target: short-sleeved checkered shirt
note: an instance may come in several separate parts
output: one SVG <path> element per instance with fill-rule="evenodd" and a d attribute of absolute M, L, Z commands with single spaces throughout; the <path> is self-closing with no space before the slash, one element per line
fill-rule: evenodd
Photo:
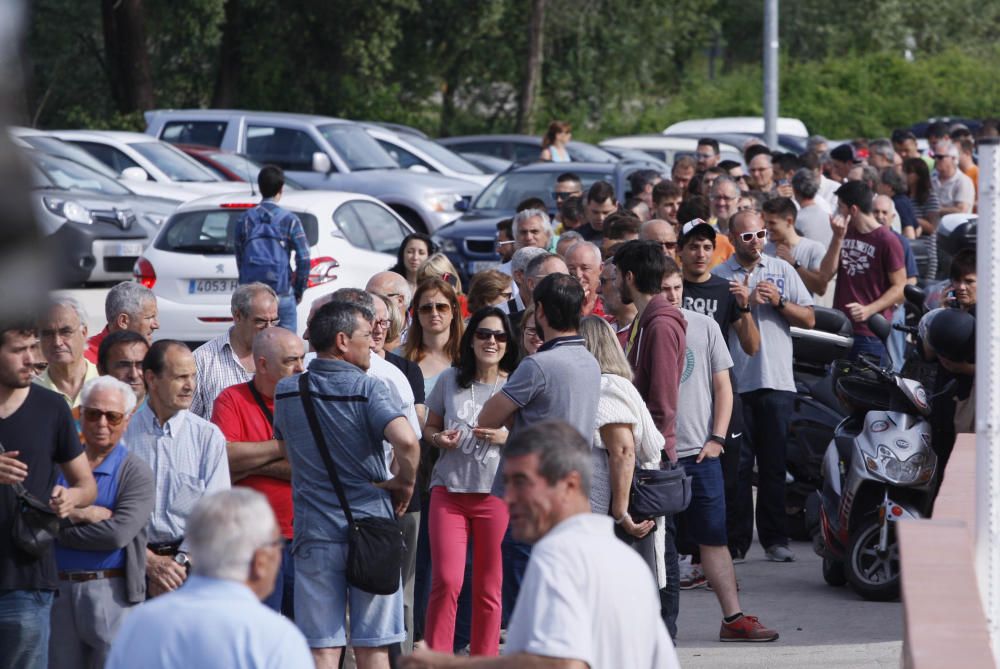
<path fill-rule="evenodd" d="M 214 402 L 223 390 L 233 385 L 249 382 L 253 376 L 253 372 L 245 369 L 239 361 L 230 343 L 230 331 L 207 342 L 194 351 L 197 373 L 197 384 L 190 411 L 207 420 L 211 419 Z"/>

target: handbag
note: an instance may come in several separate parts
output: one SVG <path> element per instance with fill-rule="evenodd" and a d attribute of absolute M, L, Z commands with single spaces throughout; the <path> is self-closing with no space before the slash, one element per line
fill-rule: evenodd
<path fill-rule="evenodd" d="M 692 477 L 687 475 L 683 465 L 672 463 L 665 469 L 636 469 L 633 476 L 629 500 L 629 514 L 637 520 L 676 515 L 686 509 L 690 503 L 692 494 Z"/>
<path fill-rule="evenodd" d="M 13 483 L 12 488 L 16 498 L 16 507 L 12 529 L 12 539 L 15 546 L 23 552 L 36 559 L 44 556 L 51 548 L 58 534 L 60 523 L 59 518 L 51 508 L 32 494 L 20 483 Z M 0 443 L 0 454 L 6 451 Z"/>
<path fill-rule="evenodd" d="M 322 457 L 338 497 L 348 525 L 348 549 L 346 579 L 350 585 L 372 594 L 387 595 L 395 593 L 400 587 L 404 550 L 404 537 L 395 519 L 369 517 L 356 519 L 353 515 L 344 489 L 320 427 L 312 396 L 308 386 L 308 372 L 300 375 L 299 388 L 308 422 L 317 447 Z"/>

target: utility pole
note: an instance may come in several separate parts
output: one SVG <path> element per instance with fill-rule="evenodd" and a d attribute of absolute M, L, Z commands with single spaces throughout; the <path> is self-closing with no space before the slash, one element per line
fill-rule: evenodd
<path fill-rule="evenodd" d="M 777 127 L 779 101 L 778 88 L 778 66 L 779 48 L 778 25 L 778 0 L 765 0 L 763 54 L 763 78 L 764 142 L 772 149 L 778 148 L 777 140 L 778 136 Z"/>

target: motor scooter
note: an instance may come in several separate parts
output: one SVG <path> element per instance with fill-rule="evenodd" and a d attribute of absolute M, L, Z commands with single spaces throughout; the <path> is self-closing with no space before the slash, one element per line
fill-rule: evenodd
<path fill-rule="evenodd" d="M 898 598 L 900 570 L 896 526 L 901 519 L 926 517 L 932 508 L 938 474 L 937 457 L 931 447 L 930 406 L 925 390 L 919 382 L 879 366 L 876 361 L 863 357 L 857 361 L 837 361 L 832 374 L 837 396 L 851 412 L 837 427 L 823 459 L 820 517 L 821 532 L 814 540 L 814 547 L 823 560 L 823 576 L 828 584 L 838 586 L 847 583 L 865 599 L 883 601 Z M 868 322 L 870 329 L 885 342 L 892 330 L 886 318 L 876 313 Z"/>

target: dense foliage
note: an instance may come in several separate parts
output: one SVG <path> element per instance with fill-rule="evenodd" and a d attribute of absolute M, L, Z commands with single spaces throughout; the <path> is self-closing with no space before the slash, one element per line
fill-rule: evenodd
<path fill-rule="evenodd" d="M 536 131 L 552 117 L 571 120 L 580 139 L 630 132 L 655 132 L 682 118 L 761 113 L 760 63 L 763 1 L 709 0 L 481 0 L 302 0 L 291 4 L 264 0 L 35 0 L 28 44 L 29 89 L 24 103 L 25 123 L 48 127 L 143 127 L 142 111 L 148 107 L 228 107 L 297 111 L 413 124 L 435 135 L 514 130 L 528 55 L 531 6 L 544 5 L 541 78 L 536 95 Z M 992 41 L 1000 26 L 1000 4 L 969 0 L 785 1 L 781 9 L 781 114 L 802 118 L 811 129 L 832 137 L 871 136 L 935 115 L 988 116 L 1000 112 L 1000 49 Z"/>

